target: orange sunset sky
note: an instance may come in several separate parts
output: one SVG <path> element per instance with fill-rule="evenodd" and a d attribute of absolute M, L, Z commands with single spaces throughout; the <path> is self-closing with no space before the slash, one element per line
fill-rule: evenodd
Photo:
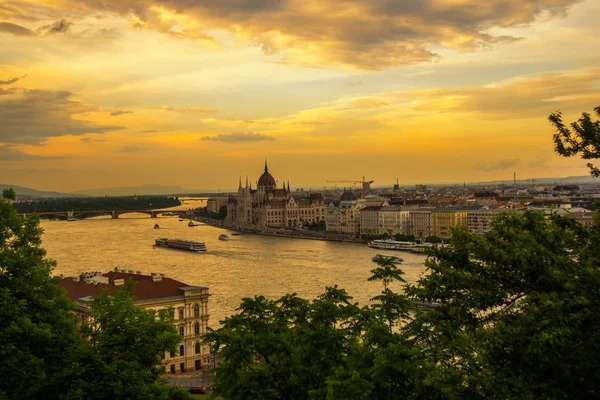
<path fill-rule="evenodd" d="M 275 179 L 290 179 L 293 186 L 324 186 L 326 180 L 356 179 L 363 175 L 378 185 L 400 183 L 511 180 L 515 170 L 519 178 L 587 175 L 585 161 L 554 156 L 549 113 L 560 109 L 569 123 L 600 104 L 600 0 L 193 0 L 60 0 L 24 1 L 0 0 L 0 182 L 48 190 L 73 191 L 93 188 L 142 185 L 150 183 L 216 190 L 236 188 L 240 174 L 257 181 L 266 156 Z"/>

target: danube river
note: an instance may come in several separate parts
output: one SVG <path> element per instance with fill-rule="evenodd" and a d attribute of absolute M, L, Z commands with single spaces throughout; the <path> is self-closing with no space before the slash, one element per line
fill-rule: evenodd
<path fill-rule="evenodd" d="M 232 236 L 230 241 L 219 241 L 218 236 L 229 231 L 205 225 L 188 228 L 186 220 L 180 222 L 178 217 L 161 217 L 153 219 L 143 214 L 127 214 L 114 220 L 106 217 L 79 220 L 75 222 L 57 221 L 41 221 L 44 229 L 43 242 L 49 256 L 58 262 L 54 273 L 70 276 L 87 271 L 107 271 L 117 267 L 141 271 L 145 274 L 161 272 L 172 278 L 191 285 L 208 286 L 212 296 L 209 303 L 210 326 L 217 326 L 219 320 L 233 313 L 242 298 L 261 294 L 274 299 L 286 293 L 295 292 L 304 298 L 314 298 L 323 292 L 326 286 L 337 284 L 363 305 L 381 290 L 381 283 L 366 282 L 374 265 L 371 258 L 380 252 L 363 244 L 282 238 L 247 234 Z M 158 237 L 179 238 L 205 242 L 209 252 L 203 254 L 152 247 Z M 406 260 L 402 266 L 407 280 L 413 283 L 425 269 L 423 255 L 401 252 L 395 252 Z M 160 229 L 152 229 L 155 223 L 160 224 Z"/>

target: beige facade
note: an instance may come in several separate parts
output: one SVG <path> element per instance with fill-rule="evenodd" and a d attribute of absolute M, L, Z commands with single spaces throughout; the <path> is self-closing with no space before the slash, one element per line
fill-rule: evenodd
<path fill-rule="evenodd" d="M 470 211 L 467 215 L 467 228 L 469 232 L 474 234 L 478 236 L 482 236 L 491 230 L 491 224 L 493 219 L 499 212 L 495 210 L 479 210 L 477 211 Z"/>
<path fill-rule="evenodd" d="M 409 234 L 413 235 L 416 239 L 424 239 L 431 236 L 431 211 L 419 210 L 414 210 L 410 212 Z"/>
<path fill-rule="evenodd" d="M 211 213 L 218 213 L 222 206 L 227 206 L 229 198 L 227 197 L 212 197 L 214 198 L 209 198 L 207 201 L 207 211 Z"/>
<path fill-rule="evenodd" d="M 258 182 L 257 189 L 253 190 L 247 179 L 243 188 L 240 179 L 237 196 L 228 198 L 226 222 L 239 227 L 264 229 L 269 228 L 298 227 L 319 223 L 325 220 L 326 209 L 324 200 L 320 193 L 309 193 L 305 195 L 292 195 L 288 181 L 288 187 L 276 188 L 276 181 L 268 171 L 266 163 L 265 169 Z"/>
<path fill-rule="evenodd" d="M 90 273 L 62 279 L 60 285 L 66 289 L 68 295 L 76 304 L 74 312 L 81 318 L 82 322 L 86 322 L 90 303 L 93 295 L 98 294 L 105 289 L 112 291 L 129 279 L 136 282 L 134 305 L 157 311 L 172 307 L 174 311 L 174 322 L 181 337 L 181 341 L 176 354 L 164 354 L 163 361 L 167 373 L 179 373 L 197 370 L 206 370 L 211 367 L 211 361 L 210 348 L 201 342 L 201 336 L 207 332 L 209 316 L 208 306 L 209 294 L 208 287 L 190 286 L 178 281 L 166 277 L 162 274 L 144 275 L 138 272 L 116 269 L 107 273 Z"/>
<path fill-rule="evenodd" d="M 467 227 L 467 216 L 468 212 L 465 210 L 441 209 L 437 209 L 431 211 L 431 235 L 436 236 L 440 238 L 447 239 L 451 237 L 451 229 L 461 227 Z"/>
<path fill-rule="evenodd" d="M 388 207 L 382 207 L 379 213 L 379 224 L 378 234 L 387 234 L 391 236 L 398 234 L 408 234 L 410 221 L 410 211 L 404 210 L 400 207 L 396 206 L 392 206 Z"/>
<path fill-rule="evenodd" d="M 360 235 L 378 235 L 379 229 L 379 213 L 382 207 L 374 206 L 369 206 L 371 207 L 366 207 L 360 210 Z"/>

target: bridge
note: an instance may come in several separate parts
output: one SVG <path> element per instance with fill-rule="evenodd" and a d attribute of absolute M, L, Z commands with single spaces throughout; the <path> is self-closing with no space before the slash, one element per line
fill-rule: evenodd
<path fill-rule="evenodd" d="M 114 219 L 118 219 L 120 215 L 131 213 L 141 213 L 149 215 L 152 218 L 156 218 L 160 215 L 164 214 L 177 215 L 182 215 L 186 213 L 186 211 L 158 210 L 86 210 L 84 211 L 57 211 L 45 212 L 23 213 L 19 213 L 18 215 L 25 218 L 29 215 L 50 216 L 61 217 L 65 219 L 69 219 L 71 218 L 78 219 L 104 215 L 110 215 Z"/>

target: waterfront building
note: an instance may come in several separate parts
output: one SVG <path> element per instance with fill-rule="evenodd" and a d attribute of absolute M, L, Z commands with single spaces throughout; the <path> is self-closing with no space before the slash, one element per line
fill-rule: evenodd
<path fill-rule="evenodd" d="M 227 206 L 229 198 L 227 197 L 212 197 L 207 200 L 207 211 L 210 213 L 218 213 L 223 206 Z"/>
<path fill-rule="evenodd" d="M 360 235 L 379 235 L 379 213 L 382 208 L 381 206 L 370 206 L 364 208 L 360 210 Z"/>
<path fill-rule="evenodd" d="M 330 201 L 327 206 L 325 219 L 326 223 L 326 231 L 347 234 L 351 234 L 355 235 L 361 233 L 361 210 L 367 207 L 388 207 L 387 201 L 383 198 L 376 196 L 360 199 L 351 190 L 345 190 L 338 201 Z"/>
<path fill-rule="evenodd" d="M 461 227 L 467 227 L 467 216 L 468 212 L 466 209 L 454 208 L 439 208 L 431 211 L 431 235 L 436 236 L 440 238 L 447 239 L 451 237 L 450 229 Z"/>
<path fill-rule="evenodd" d="M 269 173 L 267 162 L 265 161 L 264 173 L 260 176 L 255 190 L 248 183 L 248 177 L 244 188 L 240 178 L 237 196 L 228 198 L 226 222 L 239 227 L 262 229 L 268 228 L 301 227 L 319 223 L 325 220 L 325 202 L 321 193 L 310 193 L 302 195 L 293 195 L 290 189 L 289 179 L 286 186 L 284 182 L 281 188 L 277 188 L 277 184 L 273 176 Z"/>
<path fill-rule="evenodd" d="M 482 236 L 491 230 L 491 224 L 494 217 L 498 214 L 499 210 L 487 209 L 481 209 L 483 210 L 472 211 L 468 212 L 467 217 L 467 228 L 469 232 L 478 236 Z"/>
<path fill-rule="evenodd" d="M 417 239 L 424 239 L 431 236 L 431 210 L 411 210 L 410 214 L 409 229 L 409 234 L 413 235 Z"/>
<path fill-rule="evenodd" d="M 387 207 L 382 207 L 378 215 L 379 217 L 379 221 L 378 234 L 387 234 L 391 236 L 398 234 L 408 234 L 410 221 L 410 211 L 404 209 L 398 206 L 391 206 Z"/>
<path fill-rule="evenodd" d="M 163 274 L 153 273 L 149 275 L 144 275 L 139 271 L 134 271 L 115 268 L 115 270 L 105 273 L 97 272 L 85 273 L 72 277 L 63 278 L 59 284 L 66 290 L 68 296 L 76 305 L 74 311 L 84 324 L 88 319 L 89 306 L 93 296 L 98 294 L 107 289 L 110 293 L 130 279 L 135 282 L 134 305 L 148 309 L 159 310 L 173 307 L 174 311 L 175 324 L 181 337 L 178 354 L 164 354 L 163 361 L 167 372 L 174 373 L 208 369 L 211 361 L 209 347 L 202 343 L 201 336 L 207 332 L 209 315 L 208 310 L 208 303 L 209 295 L 207 287 L 189 285 L 167 277 Z"/>

